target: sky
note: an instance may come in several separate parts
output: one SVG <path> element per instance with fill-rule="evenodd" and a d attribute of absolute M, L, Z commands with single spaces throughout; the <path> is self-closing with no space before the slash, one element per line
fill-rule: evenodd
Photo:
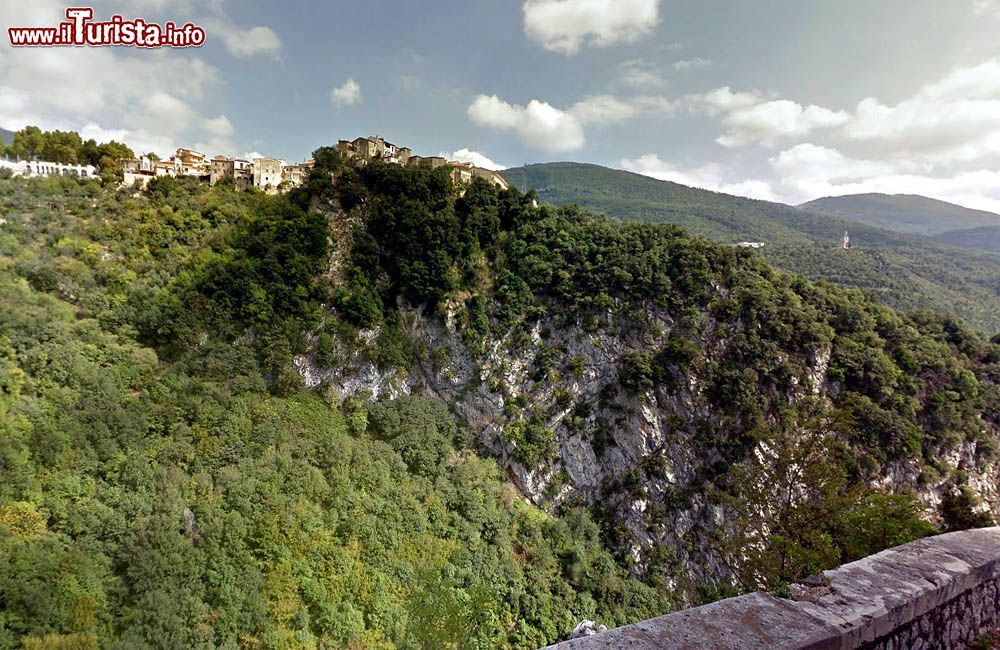
<path fill-rule="evenodd" d="M 1000 0 L 356 0 L 267 2 L 252 0 L 99 0 L 93 6 L 96 20 L 112 16 L 203 25 L 208 36 L 203 47 L 182 49 L 96 48 L 11 48 L 6 27 L 56 25 L 69 5 L 49 0 L 0 0 L 0 126 L 14 131 L 27 124 L 80 131 L 84 137 L 124 140 L 136 150 L 164 153 L 189 145 L 209 154 L 262 154 L 299 162 L 318 146 L 374 134 L 424 155 L 442 154 L 495 168 L 550 161 L 589 162 L 718 191 L 795 204 L 823 196 L 869 192 L 916 193 L 1000 213 Z"/>

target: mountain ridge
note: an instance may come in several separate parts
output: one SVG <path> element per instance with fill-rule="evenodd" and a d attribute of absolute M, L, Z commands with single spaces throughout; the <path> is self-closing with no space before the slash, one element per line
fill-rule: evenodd
<path fill-rule="evenodd" d="M 935 241 L 966 248 L 990 251 L 1000 253 L 1000 226 L 985 226 L 968 229 L 947 231 L 934 237 Z"/>
<path fill-rule="evenodd" d="M 1000 215 L 992 212 L 970 208 L 953 203 L 916 194 L 898 194 L 867 193 L 861 194 L 822 197 L 799 205 L 798 207 L 900 232 L 934 237 L 944 232 L 989 226 L 1000 226 Z"/>
<path fill-rule="evenodd" d="M 719 243 L 762 242 L 761 254 L 777 266 L 815 280 L 827 280 L 840 285 L 871 291 L 895 307 L 908 310 L 925 309 L 955 313 L 991 333 L 1000 331 L 1000 257 L 986 251 L 963 249 L 925 237 L 898 232 L 784 204 L 741 197 L 700 189 L 587 163 L 557 162 L 510 168 L 501 172 L 509 182 L 521 189 L 535 190 L 540 201 L 559 206 L 574 204 L 626 221 L 670 223 Z M 852 250 L 841 249 L 843 232 L 850 232 Z"/>

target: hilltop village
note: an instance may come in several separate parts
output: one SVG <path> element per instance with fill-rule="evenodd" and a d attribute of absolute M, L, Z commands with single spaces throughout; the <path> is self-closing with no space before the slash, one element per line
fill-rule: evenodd
<path fill-rule="evenodd" d="M 218 155 L 209 159 L 203 153 L 187 148 L 180 148 L 167 161 L 148 156 L 122 161 L 124 186 L 145 185 L 153 178 L 165 176 L 191 176 L 206 180 L 213 185 L 221 181 L 233 182 L 239 190 L 251 187 L 269 193 L 280 193 L 302 184 L 313 165 L 313 160 L 288 165 L 276 158 L 264 157 L 249 159 Z M 432 169 L 448 165 L 451 169 L 452 180 L 457 185 L 470 183 L 475 178 L 482 178 L 504 189 L 508 188 L 508 183 L 499 173 L 465 162 L 449 160 L 441 156 L 421 156 L 412 154 L 411 148 L 397 146 L 378 136 L 339 141 L 336 148 L 346 158 L 365 163 L 376 160 L 391 164 Z"/>

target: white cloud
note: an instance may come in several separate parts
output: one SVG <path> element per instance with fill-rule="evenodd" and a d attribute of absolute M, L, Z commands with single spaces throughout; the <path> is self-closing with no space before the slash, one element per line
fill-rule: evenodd
<path fill-rule="evenodd" d="M 843 125 L 849 118 L 847 113 L 813 105 L 804 106 L 789 100 L 775 100 L 732 112 L 723 119 L 723 124 L 730 129 L 716 140 L 725 147 L 738 147 L 753 143 L 769 145 L 781 137 L 792 137 L 806 135 L 817 129 L 827 129 Z"/>
<path fill-rule="evenodd" d="M 582 124 L 607 124 L 623 122 L 635 116 L 640 108 L 634 103 L 623 101 L 613 96 L 607 95 L 591 96 L 573 105 L 569 112 Z"/>
<path fill-rule="evenodd" d="M 721 120 L 727 131 L 715 141 L 728 148 L 739 147 L 754 143 L 769 146 L 773 145 L 779 138 L 800 137 L 819 129 L 831 129 L 842 125 L 850 121 L 850 115 L 842 111 L 835 111 L 816 105 L 805 106 L 787 99 L 767 99 L 757 92 L 732 92 L 729 87 L 724 87 L 699 95 L 690 95 L 684 100 L 693 110 L 722 116 Z"/>
<path fill-rule="evenodd" d="M 179 144 L 213 136 L 212 130 L 221 128 L 221 121 L 211 121 L 200 109 L 219 86 L 220 72 L 197 57 L 197 51 L 181 53 L 168 50 L 138 51 L 121 48 L 15 48 L 0 43 L 0 126 L 16 130 L 33 123 L 44 129 L 72 129 L 99 140 L 111 138 L 125 142 L 136 151 L 154 151 L 162 155 L 171 153 Z M 63 16 L 64 5 L 48 0 L 26 3 L 0 0 L 0 12 L 11 24 L 38 25 L 56 24 Z"/>
<path fill-rule="evenodd" d="M 126 14 L 125 19 L 138 15 L 152 21 L 155 17 L 162 21 L 177 20 L 179 16 L 185 16 L 206 29 L 206 37 L 209 42 L 220 40 L 228 52 L 237 58 L 248 58 L 259 55 L 268 55 L 276 59 L 280 56 L 282 41 L 271 28 L 264 26 L 241 27 L 226 13 L 223 0 L 109 0 L 114 4 L 121 5 L 115 9 L 115 13 Z"/>
<path fill-rule="evenodd" d="M 619 67 L 619 80 L 623 85 L 634 88 L 643 88 L 658 87 L 664 85 L 664 80 L 662 76 L 655 65 L 643 59 L 633 59 L 622 63 Z"/>
<path fill-rule="evenodd" d="M 226 115 L 221 115 L 206 121 L 206 130 L 212 135 L 220 137 L 227 137 L 233 135 L 235 131 L 234 127 Z"/>
<path fill-rule="evenodd" d="M 854 159 L 846 157 L 838 150 L 809 143 L 801 143 L 776 155 L 770 159 L 771 166 L 780 177 L 792 179 L 812 178 L 828 181 L 860 178 L 890 173 L 897 170 L 894 166 L 886 162 Z"/>
<path fill-rule="evenodd" d="M 867 98 L 861 101 L 845 131 L 848 138 L 877 147 L 882 154 L 903 158 L 914 158 L 933 163 L 951 163 L 975 160 L 989 155 L 1000 154 L 1000 59 L 993 59 L 974 66 L 957 68 L 938 81 L 925 85 L 913 95 L 894 105 L 888 105 L 875 98 Z"/>
<path fill-rule="evenodd" d="M 505 169 L 509 166 L 494 161 L 482 153 L 467 148 L 463 148 L 450 153 L 442 152 L 439 155 L 447 159 L 462 162 L 468 162 L 478 167 L 495 171 Z"/>
<path fill-rule="evenodd" d="M 763 200 L 778 200 L 769 182 L 759 179 L 725 180 L 726 173 L 721 165 L 713 163 L 686 170 L 679 169 L 674 165 L 659 158 L 658 154 L 648 153 L 636 159 L 623 158 L 620 163 L 624 169 L 650 177 L 708 190 Z"/>
<path fill-rule="evenodd" d="M 181 131 L 194 122 L 196 118 L 196 112 L 185 102 L 166 92 L 159 91 L 141 99 L 138 106 L 152 123 L 168 132 Z"/>
<path fill-rule="evenodd" d="M 344 107 L 353 105 L 359 103 L 362 99 L 360 85 L 352 78 L 348 78 L 345 82 L 338 87 L 334 88 L 330 93 L 331 102 L 338 107 Z"/>
<path fill-rule="evenodd" d="M 989 14 L 993 14 L 1000 15 L 1000 1 L 996 0 L 973 0 L 972 3 L 973 12 L 978 15 Z"/>
<path fill-rule="evenodd" d="M 232 155 L 238 148 L 231 138 L 235 133 L 235 129 L 226 115 L 221 115 L 204 121 L 204 130 L 208 137 L 207 141 L 199 141 L 194 148 L 212 155 Z"/>
<path fill-rule="evenodd" d="M 574 54 L 585 44 L 600 47 L 605 47 L 616 44 L 633 42 L 650 33 L 660 20 L 659 0 L 525 0 L 523 7 L 524 29 L 527 36 L 549 50 L 569 55 Z"/>
<path fill-rule="evenodd" d="M 660 95 L 639 95 L 623 98 L 607 95 L 592 96 L 581 100 L 565 111 L 540 100 L 532 100 L 525 106 L 511 104 L 496 96 L 478 95 L 469 107 L 467 113 L 472 122 L 481 126 L 517 132 L 526 144 L 534 148 L 553 153 L 580 149 L 585 143 L 584 126 L 598 126 L 622 123 L 643 113 L 657 112 L 662 115 L 668 115 L 674 111 L 674 103 Z"/>
<path fill-rule="evenodd" d="M 282 42 L 275 32 L 271 28 L 264 26 L 255 26 L 248 28 L 242 28 L 236 25 L 226 16 L 220 12 L 216 17 L 206 18 L 202 21 L 207 33 L 207 38 L 220 37 L 229 53 L 239 58 L 247 58 L 259 55 L 267 55 L 277 58 L 282 48 Z"/>
<path fill-rule="evenodd" d="M 685 98 L 686 102 L 693 107 L 702 109 L 710 115 L 716 115 L 738 110 L 749 108 L 762 101 L 761 94 L 754 92 L 733 92 L 730 87 L 724 86 L 699 95 L 690 95 Z"/>
<path fill-rule="evenodd" d="M 124 141 L 128 133 L 125 129 L 105 129 L 94 123 L 88 123 L 79 130 L 79 134 L 84 141 L 92 139 L 99 143 L 107 142 L 112 140 L 120 142 Z"/>
<path fill-rule="evenodd" d="M 709 59 L 705 59 L 697 56 L 696 58 L 679 60 L 673 63 L 672 67 L 676 70 L 680 71 L 707 67 L 712 65 L 713 62 Z"/>
<path fill-rule="evenodd" d="M 577 150 L 585 144 L 584 132 L 580 121 L 569 113 L 556 108 L 545 102 L 533 99 L 525 106 L 513 105 L 495 96 L 478 95 L 468 109 L 467 114 L 472 122 L 481 126 L 502 130 L 508 130 L 516 132 L 525 144 L 534 148 L 554 153 Z"/>
<path fill-rule="evenodd" d="M 974 208 L 1000 212 L 1000 172 L 983 169 L 963 171 L 947 176 L 933 176 L 931 166 L 914 161 L 892 162 L 850 158 L 837 150 L 804 142 L 769 159 L 771 166 L 780 181 L 779 193 L 784 201 L 797 204 L 823 196 L 836 196 L 861 193 L 920 194 Z"/>

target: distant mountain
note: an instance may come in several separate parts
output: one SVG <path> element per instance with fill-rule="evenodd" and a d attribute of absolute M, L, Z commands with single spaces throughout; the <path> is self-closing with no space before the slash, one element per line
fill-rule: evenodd
<path fill-rule="evenodd" d="M 944 243 L 968 248 L 1000 252 L 1000 225 L 996 226 L 987 226 L 962 230 L 948 231 L 935 236 L 934 240 Z"/>
<path fill-rule="evenodd" d="M 501 173 L 518 188 L 536 190 L 540 200 L 557 205 L 574 204 L 624 220 L 677 224 L 693 233 L 722 243 L 763 242 L 762 254 L 774 264 L 807 277 L 871 291 L 890 305 L 905 309 L 927 309 L 959 315 L 992 334 L 1000 330 L 1000 255 L 985 251 L 963 250 L 920 236 L 887 230 L 794 206 L 727 195 L 590 164 L 559 162 L 512 168 Z M 852 248 L 844 251 L 839 244 L 845 230 L 850 232 Z"/>
<path fill-rule="evenodd" d="M 14 132 L 4 129 L 0 128 L 0 142 L 6 144 L 10 144 L 13 140 Z"/>
<path fill-rule="evenodd" d="M 693 233 L 728 243 L 750 240 L 809 243 L 822 239 L 832 244 L 838 241 L 846 228 L 856 225 L 837 220 L 822 219 L 791 206 L 722 194 L 597 165 L 566 162 L 558 162 L 512 168 L 502 172 L 509 182 L 522 189 L 535 189 L 542 200 L 558 205 L 573 203 L 626 220 L 672 223 L 683 227 Z M 878 237 L 892 234 L 879 232 Z"/>
<path fill-rule="evenodd" d="M 916 195 L 859 194 L 846 196 L 821 198 L 802 204 L 801 208 L 833 215 L 845 219 L 900 232 L 931 236 L 954 230 L 963 230 L 987 226 L 1000 226 L 1000 215 L 994 213 L 967 208 L 947 202 Z"/>

